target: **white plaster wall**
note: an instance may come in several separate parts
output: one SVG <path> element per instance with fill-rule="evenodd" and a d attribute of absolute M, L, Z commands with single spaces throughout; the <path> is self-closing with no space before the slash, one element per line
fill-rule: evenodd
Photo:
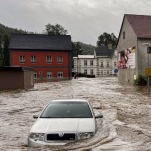
<path fill-rule="evenodd" d="M 135 65 L 136 65 L 135 69 L 131 70 L 126 69 L 122 70 L 124 69 L 118 69 L 120 70 L 118 76 L 119 81 L 128 82 L 132 82 L 134 79 L 134 75 L 138 75 L 138 49 L 137 51 L 138 46 L 137 41 L 137 37 L 130 24 L 126 17 L 125 18 L 123 22 L 123 25 L 121 29 L 121 32 L 119 36 L 119 39 L 117 47 L 118 52 L 119 52 L 128 48 L 135 46 L 136 48 L 135 61 Z M 125 39 L 123 39 L 123 33 L 125 30 Z"/>

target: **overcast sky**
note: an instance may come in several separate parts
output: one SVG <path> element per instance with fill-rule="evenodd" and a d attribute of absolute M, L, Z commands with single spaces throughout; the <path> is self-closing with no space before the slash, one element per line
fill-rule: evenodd
<path fill-rule="evenodd" d="M 100 35 L 104 32 L 110 33 L 114 33 L 118 37 L 119 32 L 124 14 L 132 14 L 147 15 L 151 15 L 151 0 L 0 0 L 0 23 L 6 26 L 40 33 L 45 29 L 45 25 L 49 23 L 54 24 L 58 23 L 64 27 L 72 37 L 72 41 L 80 41 L 89 44 L 96 45 L 97 40 L 99 35 Z"/>

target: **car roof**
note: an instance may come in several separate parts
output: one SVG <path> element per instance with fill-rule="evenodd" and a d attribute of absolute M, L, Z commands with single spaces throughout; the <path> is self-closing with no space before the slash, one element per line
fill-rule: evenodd
<path fill-rule="evenodd" d="M 87 100 L 81 99 L 59 99 L 57 100 L 53 100 L 49 102 L 89 102 Z"/>

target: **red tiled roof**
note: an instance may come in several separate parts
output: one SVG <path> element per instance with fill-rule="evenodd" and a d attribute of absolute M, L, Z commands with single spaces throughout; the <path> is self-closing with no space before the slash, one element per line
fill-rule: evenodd
<path fill-rule="evenodd" d="M 151 38 L 151 16 L 143 15 L 139 15 L 125 14 L 125 16 L 128 20 L 132 27 L 138 38 Z"/>

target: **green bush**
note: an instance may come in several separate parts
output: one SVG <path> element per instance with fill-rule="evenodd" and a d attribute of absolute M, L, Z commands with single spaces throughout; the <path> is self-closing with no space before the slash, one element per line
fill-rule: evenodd
<path fill-rule="evenodd" d="M 142 75 L 138 75 L 138 77 L 135 81 L 134 79 L 134 85 L 136 85 L 145 86 L 147 83 L 147 77 Z"/>

